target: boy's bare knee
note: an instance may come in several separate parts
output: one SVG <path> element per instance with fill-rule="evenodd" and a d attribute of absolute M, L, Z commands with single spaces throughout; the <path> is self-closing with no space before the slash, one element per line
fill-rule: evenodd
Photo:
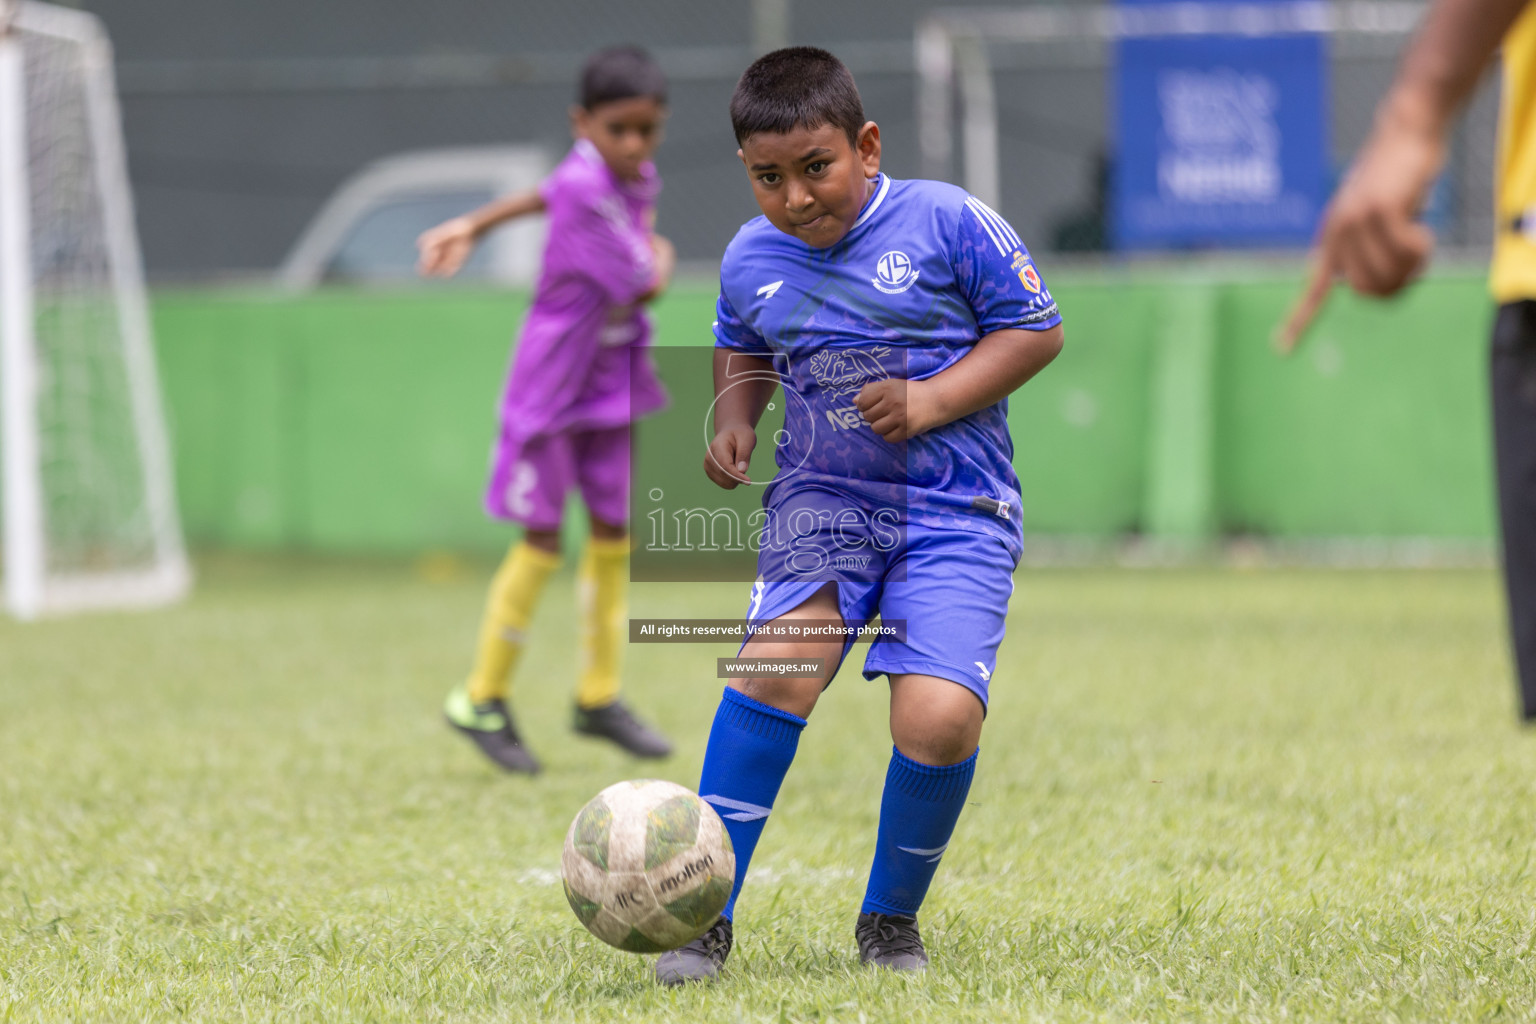
<path fill-rule="evenodd" d="M 765 634 L 759 634 L 741 652 L 740 659 L 766 658 L 821 662 L 819 671 L 813 675 L 788 677 L 774 675 L 733 678 L 727 683 L 730 687 L 759 702 L 804 718 L 808 717 L 836 669 L 842 650 L 841 641 L 792 641 L 763 638 Z M 825 620 L 842 623 L 835 584 L 827 584 L 795 608 L 774 620 L 778 623 L 794 620 Z"/>
<path fill-rule="evenodd" d="M 984 709 L 978 697 L 967 688 L 949 680 L 916 674 L 903 674 L 892 677 L 891 734 L 896 747 L 905 756 L 922 764 L 937 766 L 957 764 L 969 758 L 977 748 L 984 717 Z"/>
<path fill-rule="evenodd" d="M 959 764 L 971 756 L 979 745 L 963 733 L 958 731 L 947 734 L 937 733 L 931 731 L 892 737 L 896 748 L 906 757 L 921 764 L 937 767 Z"/>

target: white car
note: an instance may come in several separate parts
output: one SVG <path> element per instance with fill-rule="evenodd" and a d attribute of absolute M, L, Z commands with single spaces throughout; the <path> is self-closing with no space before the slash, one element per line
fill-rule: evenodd
<path fill-rule="evenodd" d="M 367 165 L 340 186 L 306 228 L 276 273 L 279 286 L 300 291 L 331 283 L 400 285 L 416 280 L 416 240 L 422 231 L 507 193 L 534 188 L 551 169 L 547 150 L 536 146 L 499 146 L 412 151 L 384 158 Z M 470 283 L 527 285 L 537 276 L 544 237 L 543 217 L 528 217 L 488 234 L 454 279 Z"/>

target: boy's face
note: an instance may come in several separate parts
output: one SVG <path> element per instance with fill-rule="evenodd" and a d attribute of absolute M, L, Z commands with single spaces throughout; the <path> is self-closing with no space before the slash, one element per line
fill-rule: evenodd
<path fill-rule="evenodd" d="M 872 188 L 870 180 L 879 173 L 881 147 L 878 125 L 866 121 L 853 145 L 842 129 L 829 125 L 808 128 L 798 127 L 784 134 L 763 132 L 747 137 L 738 153 L 748 172 L 754 195 L 761 211 L 773 226 L 815 248 L 827 248 L 837 243 L 851 230 Z"/>
<path fill-rule="evenodd" d="M 618 177 L 631 180 L 639 177 L 642 165 L 650 159 L 662 140 L 667 111 L 665 106 L 652 97 L 633 97 L 601 103 L 589 110 L 579 106 L 571 109 L 573 136 L 587 139 L 595 146 L 607 165 Z"/>

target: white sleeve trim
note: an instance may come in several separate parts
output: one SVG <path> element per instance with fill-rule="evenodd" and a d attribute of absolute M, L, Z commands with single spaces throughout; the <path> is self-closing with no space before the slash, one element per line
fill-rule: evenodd
<path fill-rule="evenodd" d="M 1012 250 L 1022 248 L 1022 242 L 1009 224 L 999 215 L 980 200 L 969 196 L 964 205 L 973 212 L 992 239 L 1000 254 L 1006 255 Z"/>

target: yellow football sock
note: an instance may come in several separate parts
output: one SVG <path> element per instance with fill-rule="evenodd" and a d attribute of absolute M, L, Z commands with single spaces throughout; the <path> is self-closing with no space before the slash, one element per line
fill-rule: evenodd
<path fill-rule="evenodd" d="M 630 549 L 629 538 L 613 539 L 589 538 L 578 572 L 578 591 L 582 621 L 582 667 L 577 690 L 577 703 L 584 708 L 602 707 L 617 699 L 620 687 L 620 666 L 626 614 L 627 561 Z"/>
<path fill-rule="evenodd" d="M 549 576 L 560 564 L 560 556 L 519 541 L 513 545 L 494 577 L 488 596 L 480 631 L 475 664 L 467 683 L 470 699 L 477 703 L 507 695 L 509 675 L 523 646 L 524 634 L 539 596 Z"/>

